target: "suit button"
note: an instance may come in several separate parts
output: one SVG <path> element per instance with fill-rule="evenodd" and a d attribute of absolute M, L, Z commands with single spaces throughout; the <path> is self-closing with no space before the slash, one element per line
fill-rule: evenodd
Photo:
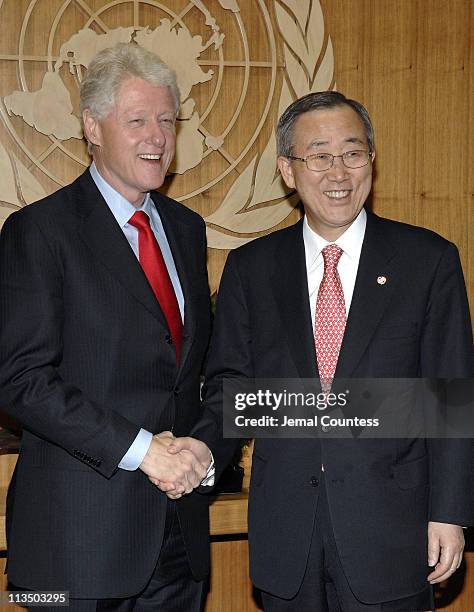
<path fill-rule="evenodd" d="M 317 487 L 319 485 L 319 481 L 317 477 L 312 476 L 309 482 L 312 485 L 310 486 Z"/>
<path fill-rule="evenodd" d="M 168 334 L 165 336 L 165 340 L 169 345 L 173 344 L 173 342 L 172 338 L 170 334 Z"/>
<path fill-rule="evenodd" d="M 175 387 L 173 391 L 175 395 L 179 395 L 181 392 L 181 391 L 180 387 Z"/>

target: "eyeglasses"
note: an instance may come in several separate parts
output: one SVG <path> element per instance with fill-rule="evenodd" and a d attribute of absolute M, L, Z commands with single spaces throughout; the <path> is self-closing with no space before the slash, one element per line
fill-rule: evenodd
<path fill-rule="evenodd" d="M 351 150 L 353 151 L 348 151 L 341 155 L 333 155 L 329 153 L 319 153 L 303 157 L 287 156 L 288 159 L 292 160 L 305 162 L 308 170 L 318 172 L 329 170 L 333 165 L 335 158 L 341 158 L 343 163 L 347 168 L 354 169 L 360 168 L 366 166 L 372 158 L 372 152 L 364 150 Z"/>

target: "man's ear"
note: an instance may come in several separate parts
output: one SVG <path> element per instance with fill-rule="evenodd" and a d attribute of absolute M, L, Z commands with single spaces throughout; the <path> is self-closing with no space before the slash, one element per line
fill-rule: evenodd
<path fill-rule="evenodd" d="M 83 112 L 83 123 L 85 135 L 88 142 L 93 145 L 101 146 L 101 132 L 99 120 L 93 117 L 89 109 L 85 109 Z"/>
<path fill-rule="evenodd" d="M 283 156 L 279 156 L 277 160 L 278 166 L 283 179 L 288 188 L 295 189 L 295 182 L 294 178 L 292 165 L 290 160 Z"/>

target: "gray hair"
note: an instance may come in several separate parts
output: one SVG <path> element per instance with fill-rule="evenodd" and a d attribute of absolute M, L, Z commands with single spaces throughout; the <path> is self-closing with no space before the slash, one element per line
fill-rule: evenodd
<path fill-rule="evenodd" d="M 108 115 L 115 105 L 117 95 L 121 85 L 129 76 L 135 76 L 143 79 L 153 85 L 168 87 L 178 113 L 180 102 L 180 94 L 177 84 L 175 72 L 155 54 L 134 43 L 119 43 L 112 47 L 104 49 L 97 53 L 88 66 L 87 74 L 80 87 L 80 98 L 81 116 L 86 108 L 95 119 L 101 119 Z"/>
<path fill-rule="evenodd" d="M 280 118 L 278 123 L 276 136 L 277 140 L 277 152 L 279 156 L 287 157 L 292 155 L 294 126 L 298 117 L 304 113 L 322 109 L 329 109 L 341 106 L 348 106 L 354 110 L 360 118 L 364 126 L 370 153 L 375 151 L 374 134 L 373 126 L 366 108 L 360 103 L 354 100 L 346 98 L 342 93 L 335 91 L 323 91 L 310 93 L 294 101 L 284 112 Z"/>

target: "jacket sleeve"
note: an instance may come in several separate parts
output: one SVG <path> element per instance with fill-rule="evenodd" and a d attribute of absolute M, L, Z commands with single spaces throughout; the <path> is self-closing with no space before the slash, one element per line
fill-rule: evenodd
<path fill-rule="evenodd" d="M 458 378 L 472 379 L 474 375 L 472 333 L 468 302 L 462 270 L 457 249 L 453 244 L 448 244 L 439 261 L 429 295 L 422 334 L 420 360 L 422 377 L 441 379 Z M 430 520 L 462 525 L 474 525 L 474 442 L 473 438 L 455 439 L 429 439 L 430 463 Z"/>

